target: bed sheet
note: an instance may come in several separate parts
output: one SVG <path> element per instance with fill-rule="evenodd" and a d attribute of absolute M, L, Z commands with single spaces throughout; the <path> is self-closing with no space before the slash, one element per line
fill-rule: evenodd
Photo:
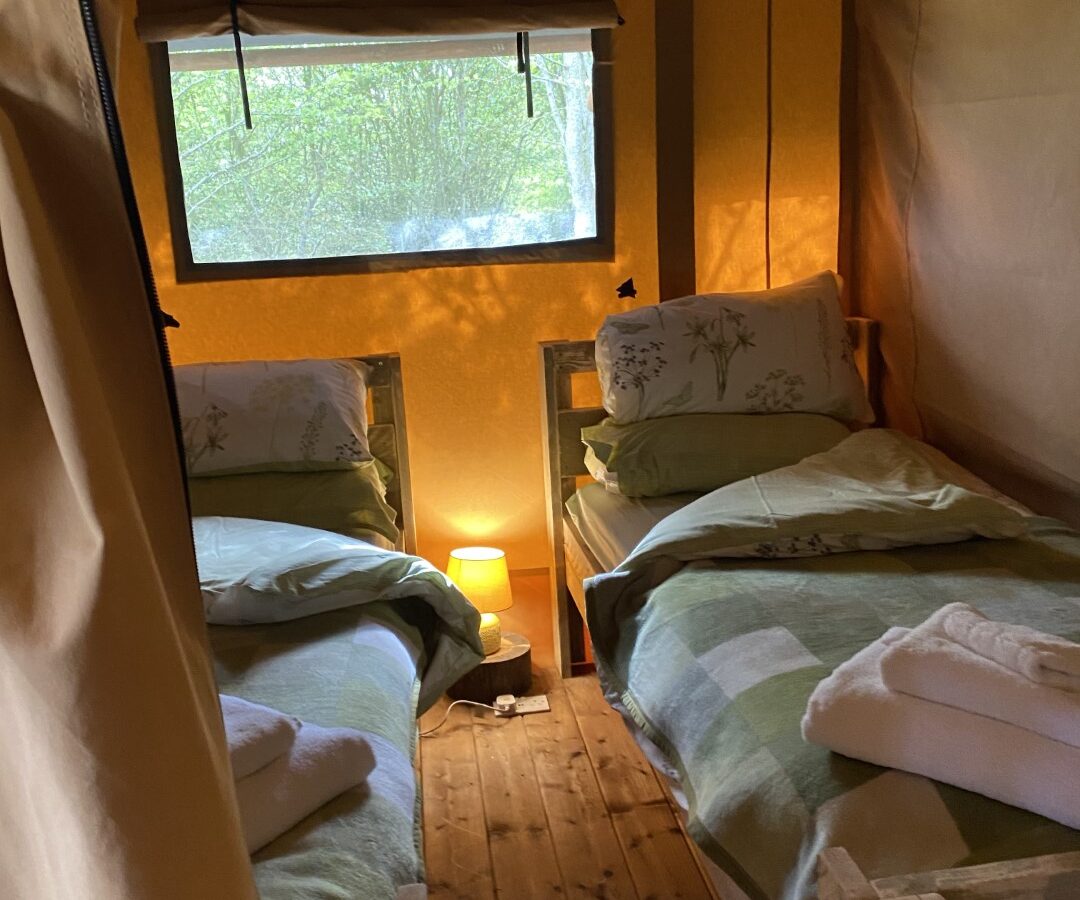
<path fill-rule="evenodd" d="M 565 504 L 566 508 L 586 545 L 606 572 L 610 571 L 625 559 L 652 528 L 667 516 L 698 498 L 701 494 L 687 493 L 651 498 L 630 498 L 610 491 L 598 483 L 590 483 L 575 492 Z M 949 472 L 951 482 L 977 493 L 994 498 L 1027 516 L 1033 515 L 1031 510 L 999 492 L 977 476 L 932 448 L 927 448 L 942 469 Z"/>
<path fill-rule="evenodd" d="M 598 482 L 581 487 L 566 503 L 566 508 L 588 548 L 607 571 L 613 569 L 626 558 L 643 537 L 662 519 L 696 499 L 698 494 L 680 494 L 655 498 L 630 498 L 608 491 Z"/>

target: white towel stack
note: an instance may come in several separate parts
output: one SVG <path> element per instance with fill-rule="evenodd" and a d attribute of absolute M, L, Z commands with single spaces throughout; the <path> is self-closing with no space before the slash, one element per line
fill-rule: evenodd
<path fill-rule="evenodd" d="M 1080 645 L 1021 626 L 991 621 L 969 605 L 957 603 L 944 607 L 915 629 L 894 628 L 821 681 L 811 697 L 802 724 L 804 738 L 845 755 L 930 777 L 1043 815 L 1074 828 L 1080 828 L 1080 683 Z"/>
<path fill-rule="evenodd" d="M 236 781 L 240 781 L 286 753 L 292 744 L 301 725 L 299 719 L 258 704 L 251 703 L 240 698 L 222 694 L 219 698 L 224 722 L 233 776 Z"/>
<path fill-rule="evenodd" d="M 221 704 L 243 831 L 249 853 L 255 852 L 341 793 L 365 781 L 375 764 L 372 748 L 360 732 L 343 728 L 321 728 L 272 709 L 227 695 L 220 695 Z"/>

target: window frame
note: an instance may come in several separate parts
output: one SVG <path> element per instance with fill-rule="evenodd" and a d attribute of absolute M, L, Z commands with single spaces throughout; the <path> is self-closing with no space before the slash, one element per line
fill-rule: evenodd
<path fill-rule="evenodd" d="M 370 274 L 431 268 L 515 264 L 613 261 L 615 256 L 614 119 L 611 38 L 609 29 L 595 29 L 590 33 L 593 56 L 593 102 L 597 220 L 596 237 L 489 248 L 472 248 L 294 259 L 223 262 L 196 262 L 193 257 L 184 196 L 183 179 L 176 136 L 168 48 L 164 42 L 149 46 L 152 82 L 177 283 L 346 274 Z"/>

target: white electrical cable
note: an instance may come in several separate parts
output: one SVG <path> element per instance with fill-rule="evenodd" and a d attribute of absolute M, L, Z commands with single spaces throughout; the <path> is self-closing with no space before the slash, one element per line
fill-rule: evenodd
<path fill-rule="evenodd" d="M 497 711 L 495 707 L 487 704 L 468 700 L 456 700 L 448 706 L 444 715 L 437 725 L 419 734 L 421 738 L 429 736 L 443 726 L 446 722 L 452 709 L 456 706 L 462 704 L 478 707 L 482 707 L 493 711 Z"/>

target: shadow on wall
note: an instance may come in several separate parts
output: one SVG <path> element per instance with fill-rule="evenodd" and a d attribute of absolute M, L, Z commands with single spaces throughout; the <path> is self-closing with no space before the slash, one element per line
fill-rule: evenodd
<path fill-rule="evenodd" d="M 123 42 L 121 102 L 129 153 L 163 304 L 183 325 L 169 336 L 177 363 L 234 359 L 344 356 L 395 351 L 402 355 L 421 553 L 441 565 L 451 548 L 466 542 L 491 542 L 506 549 L 513 569 L 547 566 L 537 341 L 590 338 L 606 314 L 658 300 L 656 242 L 654 0 L 619 0 L 627 25 L 615 31 L 616 260 L 609 262 L 473 267 L 368 275 L 275 279 L 175 285 L 160 154 L 144 48 L 128 33 Z M 704 41 L 721 40 L 724 52 L 701 53 L 697 97 L 698 284 L 701 290 L 744 290 L 762 287 L 761 98 L 746 86 L 761 74 L 763 18 L 739 4 L 696 4 Z M 835 90 L 833 33 L 838 34 L 838 4 L 832 1 L 778 11 L 777 101 L 798 87 L 797 118 L 779 103 L 773 220 L 774 280 L 778 284 L 835 265 L 835 192 L 823 200 L 835 178 L 835 104 L 804 102 L 808 83 L 823 95 Z M 616 300 L 615 287 L 632 274 L 640 291 L 637 301 Z M 823 136 L 808 158 L 806 116 Z M 790 36 L 780 27 L 791 17 Z"/>
<path fill-rule="evenodd" d="M 765 206 L 763 200 L 745 200 L 711 206 L 699 212 L 699 224 L 705 224 L 709 240 L 703 243 L 700 237 L 697 257 L 698 269 L 698 289 L 703 292 L 718 291 L 759 290 L 765 288 L 764 238 Z M 774 197 L 772 204 L 772 282 L 774 286 L 789 283 L 836 266 L 837 198 L 835 194 L 803 197 Z"/>
<path fill-rule="evenodd" d="M 615 58 L 634 62 L 614 69 L 616 172 L 616 260 L 607 262 L 464 267 L 389 273 L 175 285 L 161 161 L 153 115 L 145 52 L 132 35 L 124 38 L 122 109 L 138 194 L 163 304 L 183 325 L 169 336 L 177 364 L 210 360 L 344 356 L 395 351 L 402 355 L 420 552 L 441 565 L 451 548 L 466 542 L 494 543 L 506 549 L 512 568 L 535 568 L 548 565 L 536 342 L 562 338 L 581 339 L 593 335 L 604 315 L 628 307 L 615 297 L 615 287 L 629 275 L 637 276 L 643 304 L 657 297 L 654 92 L 651 0 L 625 0 L 619 5 L 629 24 L 614 33 Z"/>
<path fill-rule="evenodd" d="M 394 350 L 402 354 L 421 550 L 438 564 L 453 546 L 474 542 L 494 543 L 507 549 L 515 569 L 546 565 L 537 341 L 592 336 L 604 315 L 630 306 L 616 299 L 614 289 L 624 268 L 638 262 L 628 256 L 616 263 L 478 267 L 356 276 L 180 285 L 163 289 L 165 304 L 185 325 L 171 337 L 177 362 L 211 359 L 353 355 Z M 644 301 L 657 295 L 653 284 L 642 291 Z"/>
<path fill-rule="evenodd" d="M 649 221 L 637 221 L 639 235 L 619 235 L 619 246 L 626 249 L 614 263 L 483 266 L 372 275 L 280 279 L 162 286 L 163 302 L 185 325 L 171 337 L 176 361 L 354 355 L 395 350 L 402 354 L 421 551 L 437 563 L 461 543 L 495 543 L 508 551 L 514 569 L 547 565 L 537 342 L 563 338 L 591 338 L 605 315 L 657 300 L 654 237 Z M 824 198 L 774 199 L 774 283 L 781 283 L 833 265 L 835 207 Z M 699 273 L 701 290 L 759 289 L 764 283 L 760 233 L 762 203 L 751 201 L 712 210 L 715 269 Z M 632 272 L 641 288 L 637 301 L 617 300 L 614 286 Z M 160 270 L 171 271 L 171 244 L 167 233 L 155 240 L 154 255 Z"/>

